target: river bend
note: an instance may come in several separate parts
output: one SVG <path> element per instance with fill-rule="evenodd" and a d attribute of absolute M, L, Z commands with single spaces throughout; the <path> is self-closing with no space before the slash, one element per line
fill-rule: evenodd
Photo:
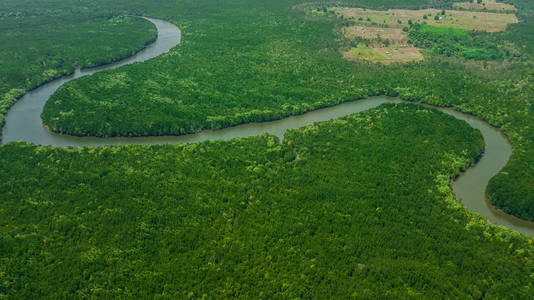
<path fill-rule="evenodd" d="M 276 121 L 246 124 L 219 130 L 208 130 L 193 134 L 178 136 L 137 137 L 127 138 L 123 137 L 111 138 L 77 137 L 51 133 L 43 127 L 40 115 L 47 100 L 64 83 L 80 77 L 138 62 L 142 62 L 165 53 L 180 42 L 181 33 L 178 27 L 168 22 L 151 18 L 145 18 L 157 26 L 158 36 L 156 41 L 135 55 L 116 63 L 86 70 L 76 70 L 74 74 L 48 83 L 26 94 L 8 112 L 2 134 L 3 142 L 15 141 L 19 140 L 42 145 L 65 146 L 97 146 L 131 144 L 152 144 L 181 143 L 252 136 L 268 133 L 275 135 L 282 139 L 286 130 L 301 127 L 319 121 L 325 121 L 364 111 L 378 106 L 384 103 L 399 103 L 403 100 L 385 97 L 375 97 L 364 100 L 349 102 Z M 485 143 L 485 153 L 477 164 L 471 167 L 456 180 L 452 186 L 455 196 L 470 210 L 486 216 L 492 223 L 502 225 L 526 234 L 534 235 L 534 223 L 523 221 L 495 210 L 487 203 L 485 193 L 488 182 L 494 176 L 505 166 L 512 152 L 511 146 L 504 135 L 498 130 L 478 118 L 449 109 L 437 108 L 442 111 L 468 123 L 482 132 Z"/>

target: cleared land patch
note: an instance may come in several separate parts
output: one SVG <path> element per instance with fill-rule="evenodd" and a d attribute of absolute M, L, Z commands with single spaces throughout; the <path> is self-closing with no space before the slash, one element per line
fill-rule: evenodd
<path fill-rule="evenodd" d="M 331 9 L 339 16 L 343 16 L 345 19 L 352 18 L 359 23 L 369 26 L 375 25 L 384 25 L 403 28 L 409 21 L 416 22 L 425 22 L 430 25 L 439 25 L 463 28 L 470 30 L 477 30 L 491 32 L 496 32 L 504 30 L 508 24 L 517 23 L 519 19 L 513 14 L 488 12 L 468 11 L 427 9 L 421 10 L 392 9 L 385 11 L 372 10 L 359 8 L 350 8 L 336 7 Z"/>
<path fill-rule="evenodd" d="M 446 28 L 456 28 L 479 31 L 496 32 L 506 29 L 507 25 L 518 22 L 517 17 L 512 14 L 488 12 L 430 9 L 420 10 L 392 9 L 386 11 L 382 11 L 359 8 L 334 7 L 329 9 L 339 17 L 352 22 L 354 24 L 343 28 L 343 34 L 357 46 L 343 53 L 344 57 L 350 59 L 356 58 L 380 63 L 405 62 L 419 60 L 423 57 L 419 50 L 408 43 L 408 38 L 405 27 L 415 23 L 424 23 L 434 26 L 442 26 Z M 360 45 L 365 45 L 366 50 Z"/>
<path fill-rule="evenodd" d="M 343 56 L 347 59 L 358 59 L 365 60 L 371 62 L 379 62 L 384 64 L 397 63 L 404 63 L 423 59 L 423 56 L 416 47 L 400 47 L 396 46 L 384 47 L 367 47 L 361 44 L 356 47 L 351 48 L 349 51 L 343 52 Z"/>
<path fill-rule="evenodd" d="M 479 1 L 454 3 L 452 7 L 458 8 L 469 9 L 474 10 L 474 9 L 478 10 L 485 9 L 495 11 L 516 11 L 517 9 L 512 5 L 504 3 L 497 2 L 494 0 L 483 0 L 479 3 L 477 2 Z"/>
<path fill-rule="evenodd" d="M 402 28 L 393 27 L 387 28 L 375 26 L 356 25 L 354 26 L 346 27 L 343 31 L 344 35 L 350 38 L 354 38 L 359 37 L 371 40 L 379 38 L 389 40 L 391 44 L 396 45 L 402 45 L 406 47 L 408 39 L 406 35 L 402 30 Z"/>

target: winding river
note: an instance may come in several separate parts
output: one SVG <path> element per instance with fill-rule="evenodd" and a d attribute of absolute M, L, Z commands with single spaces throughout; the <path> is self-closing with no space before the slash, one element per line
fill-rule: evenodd
<path fill-rule="evenodd" d="M 384 103 L 400 103 L 400 99 L 384 97 L 375 97 L 364 100 L 348 102 L 332 107 L 313 111 L 302 115 L 289 117 L 278 121 L 245 124 L 220 130 L 208 130 L 193 134 L 181 136 L 140 137 L 130 138 L 109 138 L 77 137 L 55 134 L 48 131 L 42 125 L 40 114 L 48 98 L 63 84 L 71 80 L 98 72 L 115 68 L 128 64 L 145 61 L 165 53 L 180 42 L 181 34 L 178 27 L 168 22 L 156 19 L 146 18 L 157 26 L 158 36 L 156 41 L 135 55 L 117 63 L 87 70 L 76 70 L 74 74 L 44 85 L 28 93 L 9 110 L 3 130 L 3 142 L 7 142 L 19 140 L 43 145 L 66 146 L 96 146 L 130 144 L 155 144 L 197 142 L 206 140 L 225 139 L 258 135 L 264 133 L 274 134 L 282 139 L 286 130 L 301 127 L 314 122 L 329 120 L 364 111 L 378 106 Z M 476 117 L 445 108 L 437 108 L 442 111 L 468 123 L 482 132 L 485 143 L 485 153 L 477 164 L 470 168 L 457 179 L 452 186 L 455 194 L 468 209 L 486 216 L 492 223 L 502 225 L 530 235 L 534 235 L 534 223 L 523 221 L 495 210 L 486 201 L 485 192 L 488 181 L 505 166 L 512 152 L 511 146 L 504 135 L 498 130 Z"/>

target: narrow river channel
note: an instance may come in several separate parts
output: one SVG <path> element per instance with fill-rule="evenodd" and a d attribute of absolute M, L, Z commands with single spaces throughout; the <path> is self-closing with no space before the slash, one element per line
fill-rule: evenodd
<path fill-rule="evenodd" d="M 301 127 L 319 121 L 325 121 L 364 111 L 378 106 L 384 103 L 400 103 L 400 99 L 384 97 L 375 97 L 363 100 L 348 102 L 333 107 L 316 110 L 302 115 L 289 117 L 278 121 L 246 124 L 219 130 L 208 130 L 193 134 L 181 136 L 138 137 L 130 138 L 109 138 L 79 137 L 52 134 L 44 128 L 41 121 L 40 114 L 47 100 L 61 85 L 71 80 L 105 70 L 112 69 L 128 64 L 145 61 L 165 53 L 180 42 L 181 34 L 178 27 L 168 22 L 156 19 L 145 18 L 156 25 L 158 32 L 157 40 L 139 53 L 117 63 L 87 70 L 78 70 L 72 75 L 46 84 L 28 93 L 15 104 L 8 112 L 2 134 L 3 142 L 22 141 L 44 145 L 63 146 L 97 146 L 131 144 L 156 144 L 197 142 L 207 140 L 228 139 L 258 135 L 268 133 L 275 135 L 282 139 L 286 130 Z M 495 210 L 486 202 L 485 192 L 488 181 L 505 166 L 512 152 L 511 146 L 502 133 L 485 122 L 473 116 L 444 108 L 437 108 L 442 111 L 468 123 L 482 132 L 485 143 L 485 153 L 479 162 L 464 173 L 455 181 L 452 187 L 457 198 L 470 210 L 486 216 L 492 223 L 502 225 L 526 234 L 534 235 L 534 223 L 523 221 Z"/>

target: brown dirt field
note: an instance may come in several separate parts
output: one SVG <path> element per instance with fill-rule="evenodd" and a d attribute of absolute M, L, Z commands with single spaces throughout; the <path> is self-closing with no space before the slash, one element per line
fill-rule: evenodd
<path fill-rule="evenodd" d="M 397 63 L 406 63 L 406 62 L 422 60 L 423 56 L 417 48 L 413 47 L 399 47 L 398 49 L 394 49 L 390 48 L 372 48 L 377 53 L 387 58 L 380 62 L 384 64 Z"/>
<path fill-rule="evenodd" d="M 446 10 L 444 16 L 440 15 L 441 20 L 434 20 L 434 16 L 441 13 L 441 10 L 433 9 L 418 10 L 392 9 L 385 11 L 381 11 L 356 8 L 349 8 L 335 7 L 330 10 L 335 12 L 338 16 L 342 15 L 346 18 L 352 18 L 357 22 L 364 26 L 371 26 L 375 23 L 392 27 L 401 27 L 406 26 L 409 20 L 416 22 L 426 22 L 430 25 L 442 25 L 468 29 L 469 30 L 476 30 L 494 32 L 505 30 L 507 25 L 513 23 L 517 23 L 519 19 L 513 14 L 468 11 Z M 430 15 L 427 19 L 422 18 L 425 15 Z M 401 24 L 397 23 L 400 19 Z M 362 20 L 358 20 L 361 16 Z M 368 22 L 367 18 L 371 19 Z"/>
<path fill-rule="evenodd" d="M 364 48 L 358 47 L 342 53 L 342 54 L 345 59 L 354 60 L 358 59 L 365 60 L 371 62 L 386 64 L 399 63 L 405 63 L 413 61 L 418 61 L 423 59 L 423 56 L 416 47 L 380 47 Z"/>
<path fill-rule="evenodd" d="M 369 26 L 356 25 L 344 28 L 343 33 L 346 37 L 350 38 L 361 37 L 369 39 L 376 39 L 379 35 L 382 39 L 386 39 L 390 41 L 392 45 L 407 46 L 407 37 L 401 28 L 390 27 L 390 28 L 375 27 Z"/>
<path fill-rule="evenodd" d="M 345 59 L 359 59 L 386 64 L 397 63 L 404 63 L 412 61 L 422 60 L 423 56 L 418 49 L 407 44 L 407 34 L 401 30 L 408 25 L 408 21 L 417 22 L 425 22 L 431 25 L 440 25 L 475 30 L 495 32 L 504 30 L 508 24 L 519 22 L 514 14 L 450 10 L 446 10 L 445 15 L 441 15 L 441 10 L 434 9 L 416 10 L 394 9 L 382 11 L 354 8 L 335 7 L 330 9 L 345 19 L 354 20 L 356 25 L 343 28 L 343 33 L 347 38 L 352 39 L 359 37 L 371 40 L 370 46 L 360 45 L 342 53 Z M 383 43 L 379 43 L 377 39 L 378 35 L 383 40 L 387 39 L 391 43 L 389 47 L 385 47 Z M 438 20 L 433 19 L 437 14 L 441 18 Z M 427 19 L 424 19 L 423 15 L 427 15 Z"/>
<path fill-rule="evenodd" d="M 452 7 L 457 7 L 467 9 L 483 9 L 485 8 L 489 10 L 500 11 L 516 11 L 517 9 L 512 5 L 507 4 L 503 3 L 499 3 L 494 0 L 483 0 L 482 3 L 478 4 L 475 0 L 473 3 L 467 2 L 454 3 Z"/>

